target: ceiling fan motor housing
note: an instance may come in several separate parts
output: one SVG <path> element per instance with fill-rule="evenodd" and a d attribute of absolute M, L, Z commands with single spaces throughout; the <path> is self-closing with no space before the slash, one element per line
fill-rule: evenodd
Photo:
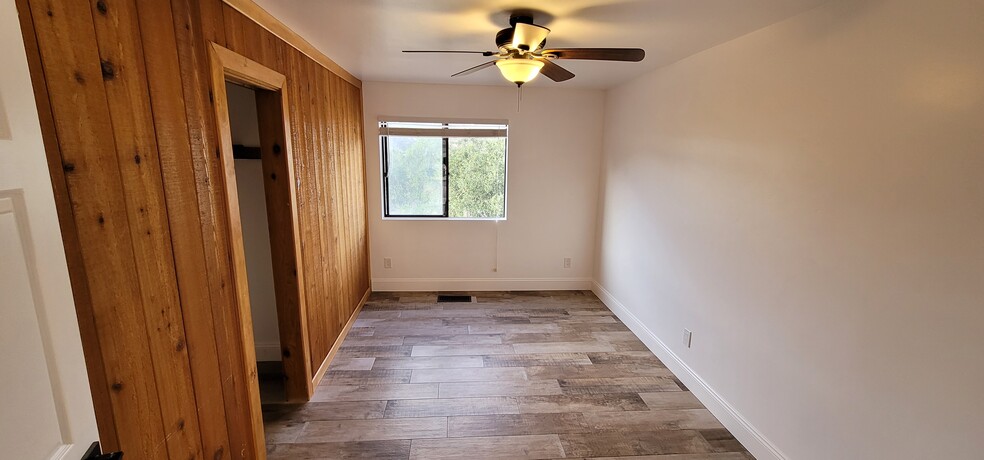
<path fill-rule="evenodd" d="M 499 49 L 508 51 L 508 50 L 512 49 L 512 43 L 515 29 L 511 27 L 509 28 L 503 29 L 497 32 L 495 39 L 496 44 Z M 526 51 L 534 51 L 544 48 L 547 40 L 543 40 L 537 47 L 536 49 L 530 50 L 523 50 Z"/>
<path fill-rule="evenodd" d="M 518 23 L 522 23 L 529 24 L 533 25 L 533 12 L 529 11 L 524 11 L 516 10 L 510 17 L 509 21 L 510 25 L 514 27 Z"/>

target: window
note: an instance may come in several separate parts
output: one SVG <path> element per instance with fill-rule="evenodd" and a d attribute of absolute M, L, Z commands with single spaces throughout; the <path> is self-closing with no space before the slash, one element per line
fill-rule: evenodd
<path fill-rule="evenodd" d="M 507 124 L 482 123 L 381 121 L 379 125 L 381 151 L 384 217 L 409 218 L 505 219 Z"/>

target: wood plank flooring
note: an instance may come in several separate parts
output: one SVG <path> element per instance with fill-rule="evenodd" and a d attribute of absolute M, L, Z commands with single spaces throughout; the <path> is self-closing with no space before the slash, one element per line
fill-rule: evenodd
<path fill-rule="evenodd" d="M 746 460 L 754 458 L 643 344 L 591 292 L 577 291 L 473 293 L 474 303 L 437 303 L 436 293 L 376 293 L 371 296 L 312 399 L 307 405 L 265 405 L 264 412 L 268 456 L 270 460 L 355 458 L 400 459 L 508 458 L 513 459 L 569 458 L 652 458 L 684 460 Z"/>

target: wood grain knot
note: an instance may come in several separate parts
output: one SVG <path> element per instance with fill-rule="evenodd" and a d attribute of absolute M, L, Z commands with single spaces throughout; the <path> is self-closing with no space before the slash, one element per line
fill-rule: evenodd
<path fill-rule="evenodd" d="M 76 82 L 80 84 L 84 84 L 86 80 L 85 80 L 84 76 L 81 72 L 77 71 L 73 72 L 73 76 Z"/>
<path fill-rule="evenodd" d="M 115 65 L 111 62 L 107 60 L 101 60 L 101 69 L 102 75 L 105 80 L 111 80 L 115 78 L 116 72 Z"/>
<path fill-rule="evenodd" d="M 103 214 L 101 212 L 98 217 L 98 222 L 101 226 L 102 225 L 105 223 L 105 219 Z"/>
<path fill-rule="evenodd" d="M 96 2 L 96 6 L 99 13 L 103 15 L 107 14 L 108 9 L 107 5 L 104 0 L 100 0 Z"/>
<path fill-rule="evenodd" d="M 219 460 L 223 458 L 224 454 L 224 447 L 220 447 L 214 452 L 213 456 L 213 460 Z"/>
<path fill-rule="evenodd" d="M 137 165 L 141 164 L 141 156 L 138 154 L 137 153 L 134 157 L 134 160 Z"/>
<path fill-rule="evenodd" d="M 185 349 L 186 344 L 184 339 L 179 339 L 176 344 L 175 349 L 179 352 Z"/>
<path fill-rule="evenodd" d="M 271 176 L 271 180 L 276 181 L 277 177 L 276 173 L 271 173 L 270 178 Z"/>
<path fill-rule="evenodd" d="M 73 172 L 75 169 L 75 165 L 72 163 L 68 162 L 63 164 L 63 170 L 66 172 Z"/>
<path fill-rule="evenodd" d="M 114 382 L 111 386 L 112 390 L 115 392 L 121 392 L 123 388 L 123 384 L 120 382 Z"/>
<path fill-rule="evenodd" d="M 279 155 L 281 151 L 281 147 L 278 143 L 274 143 L 272 147 L 272 150 L 275 155 Z"/>

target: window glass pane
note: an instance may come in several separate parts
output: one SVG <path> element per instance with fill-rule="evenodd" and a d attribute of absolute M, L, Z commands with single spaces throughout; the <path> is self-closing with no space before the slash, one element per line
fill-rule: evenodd
<path fill-rule="evenodd" d="M 506 138 L 449 138 L 449 217 L 466 218 L 504 218 L 505 188 L 505 164 Z"/>
<path fill-rule="evenodd" d="M 408 137 L 390 136 L 383 139 L 387 143 L 389 216 L 444 216 L 443 161 L 443 139 L 438 137 Z"/>

